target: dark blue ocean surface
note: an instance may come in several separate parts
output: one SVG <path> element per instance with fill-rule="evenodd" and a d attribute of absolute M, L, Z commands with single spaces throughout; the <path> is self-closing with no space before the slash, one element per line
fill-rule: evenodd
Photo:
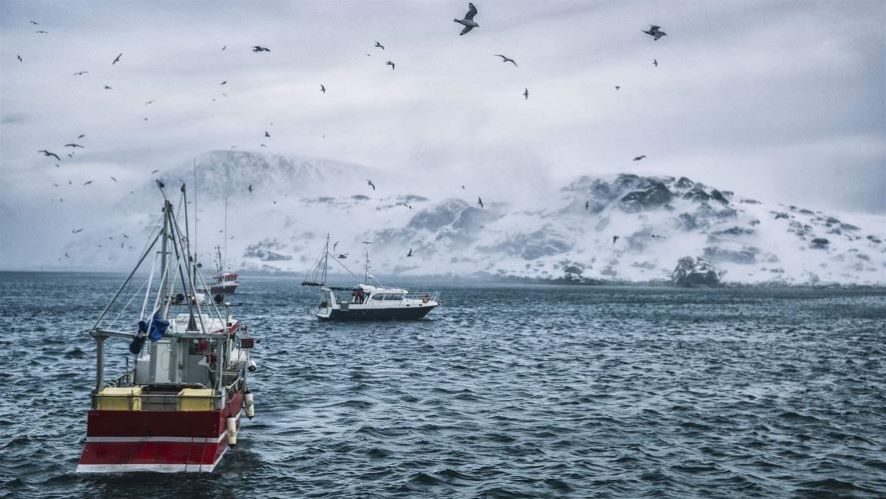
<path fill-rule="evenodd" d="M 73 474 L 84 440 L 89 394 L 94 378 L 94 344 L 85 332 L 122 280 L 120 275 L 0 273 L 0 494 L 13 496 L 210 497 L 642 497 L 886 496 L 886 292 L 795 289 L 686 290 L 620 287 L 442 287 L 444 305 L 425 320 L 411 323 L 320 324 L 307 313 L 319 300 L 316 294 L 298 287 L 296 278 L 244 277 L 234 300 L 237 315 L 262 339 L 256 352 L 259 367 L 251 386 L 256 395 L 256 419 L 244 421 L 237 448 L 228 452 L 215 474 L 82 476 Z M 111 373 L 121 370 L 125 342 L 116 342 Z"/>

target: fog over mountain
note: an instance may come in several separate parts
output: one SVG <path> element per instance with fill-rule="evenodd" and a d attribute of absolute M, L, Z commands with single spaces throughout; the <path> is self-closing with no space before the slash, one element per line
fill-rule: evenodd
<path fill-rule="evenodd" d="M 176 200 L 182 180 L 189 186 L 191 215 L 196 197 L 198 216 L 196 241 L 202 262 L 213 262 L 213 246 L 224 247 L 229 265 L 239 270 L 292 271 L 306 275 L 321 254 L 327 232 L 335 249 L 329 271 L 345 273 L 339 262 L 361 275 L 366 241 L 371 241 L 372 272 L 381 278 L 403 275 L 521 277 L 583 281 L 641 282 L 666 280 L 681 256 L 700 256 L 714 263 L 728 282 L 803 284 L 835 283 L 886 284 L 886 232 L 877 215 L 846 214 L 750 198 L 721 186 L 710 186 L 685 177 L 641 176 L 633 174 L 581 176 L 560 187 L 540 187 L 534 199 L 506 189 L 472 185 L 427 186 L 421 170 L 391 176 L 363 166 L 341 162 L 240 151 L 213 151 L 197 157 L 196 161 L 158 174 L 171 198 Z M 38 260 L 43 268 L 124 269 L 134 262 L 157 218 L 160 197 L 153 180 L 146 180 L 141 187 L 104 210 L 104 216 L 83 222 L 84 231 L 69 235 L 55 254 Z M 228 240 L 224 238 L 226 196 Z"/>

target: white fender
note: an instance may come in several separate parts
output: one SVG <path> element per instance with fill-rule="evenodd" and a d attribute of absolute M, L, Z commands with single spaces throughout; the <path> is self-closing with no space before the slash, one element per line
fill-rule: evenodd
<path fill-rule="evenodd" d="M 236 446 L 237 440 L 237 421 L 235 417 L 229 417 L 226 419 L 227 429 L 227 439 L 228 445 L 232 446 Z"/>
<path fill-rule="evenodd" d="M 246 393 L 245 395 L 244 402 L 246 414 L 249 419 L 252 419 L 254 416 L 254 398 L 252 393 Z"/>

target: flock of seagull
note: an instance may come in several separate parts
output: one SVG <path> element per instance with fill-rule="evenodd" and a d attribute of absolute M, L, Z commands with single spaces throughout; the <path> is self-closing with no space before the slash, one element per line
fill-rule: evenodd
<path fill-rule="evenodd" d="M 481 27 L 475 19 L 479 11 L 473 3 L 468 3 L 468 9 L 462 19 L 454 18 L 453 21 L 463 26 L 459 34 L 461 36 L 466 35 L 474 29 Z M 659 26 L 650 24 L 649 29 L 640 31 L 651 36 L 655 42 L 667 35 Z M 47 149 L 42 149 L 37 152 L 56 161 L 55 166 L 60 167 L 58 163 L 62 162 L 62 157 L 58 154 Z M 72 151 L 66 154 L 68 158 L 73 158 L 75 149 L 84 149 L 84 145 L 75 142 L 71 142 L 63 145 Z M 520 67 L 515 59 L 503 54 L 493 54 L 494 57 L 499 57 L 504 64 L 510 63 L 516 68 Z M 253 45 L 250 50 L 254 53 L 270 53 L 271 51 L 267 46 Z M 121 52 L 116 55 L 111 62 L 112 66 L 120 62 L 124 54 Z M 396 69 L 396 63 L 388 59 L 384 65 L 390 66 L 392 71 Z M 374 48 L 385 50 L 385 45 L 375 40 Z M 326 95 L 327 89 L 325 83 L 320 83 L 320 92 Z M 524 100 L 528 100 L 530 94 L 528 88 L 524 88 L 523 96 Z M 633 158 L 633 161 L 639 161 L 647 157 L 644 153 Z M 377 186 L 369 178 L 366 183 L 375 191 Z M 85 76 L 90 71 L 80 71 L 73 74 L 75 76 Z M 480 208 L 485 208 L 482 198 L 478 196 L 477 203 Z M 20 63 L 25 61 L 21 55 L 17 53 L 16 58 Z M 152 105 L 156 101 L 152 99 L 145 102 L 145 106 Z M 271 138 L 270 133 L 265 129 L 263 138 Z M 250 194 L 254 191 L 253 187 L 250 183 L 247 189 Z M 84 230 L 80 228 L 72 231 L 73 234 L 78 234 Z M 104 84 L 104 90 L 113 90 L 110 85 Z M 44 30 L 37 30 L 36 34 L 49 34 Z M 82 184 L 85 186 L 92 184 L 93 180 L 91 179 Z M 653 59 L 653 66 L 658 67 L 658 59 Z M 85 139 L 85 134 L 80 134 L 76 140 Z M 410 247 L 407 257 L 413 256 L 413 251 Z M 226 79 L 219 84 L 223 86 L 228 84 Z M 110 176 L 111 181 L 117 182 L 117 178 Z M 615 91 L 620 90 L 621 86 L 615 85 Z M 30 23 L 36 26 L 38 22 L 31 20 Z M 227 44 L 220 49 L 224 52 L 227 48 Z M 614 236 L 613 245 L 617 240 L 619 236 Z M 589 203 L 585 203 L 585 208 L 589 210 Z M 151 174 L 156 174 L 160 170 L 154 170 Z M 268 147 L 263 142 L 260 147 Z M 58 183 L 52 185 L 58 188 Z M 69 186 L 73 183 L 69 180 Z M 59 198 L 60 203 L 64 200 Z M 462 184 L 462 189 L 466 188 Z M 67 252 L 64 257 L 68 257 Z"/>

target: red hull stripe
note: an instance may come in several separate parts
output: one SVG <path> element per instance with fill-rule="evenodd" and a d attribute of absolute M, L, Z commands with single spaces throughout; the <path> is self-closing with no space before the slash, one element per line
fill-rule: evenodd
<path fill-rule="evenodd" d="M 76 473 L 108 473 L 141 472 L 176 473 L 185 472 L 212 472 L 218 464 L 228 448 L 226 444 L 220 446 L 221 450 L 216 458 L 210 463 L 176 463 L 172 464 L 160 463 L 150 463 L 146 462 L 140 463 L 112 463 L 92 464 L 80 462 L 76 469 Z"/>

